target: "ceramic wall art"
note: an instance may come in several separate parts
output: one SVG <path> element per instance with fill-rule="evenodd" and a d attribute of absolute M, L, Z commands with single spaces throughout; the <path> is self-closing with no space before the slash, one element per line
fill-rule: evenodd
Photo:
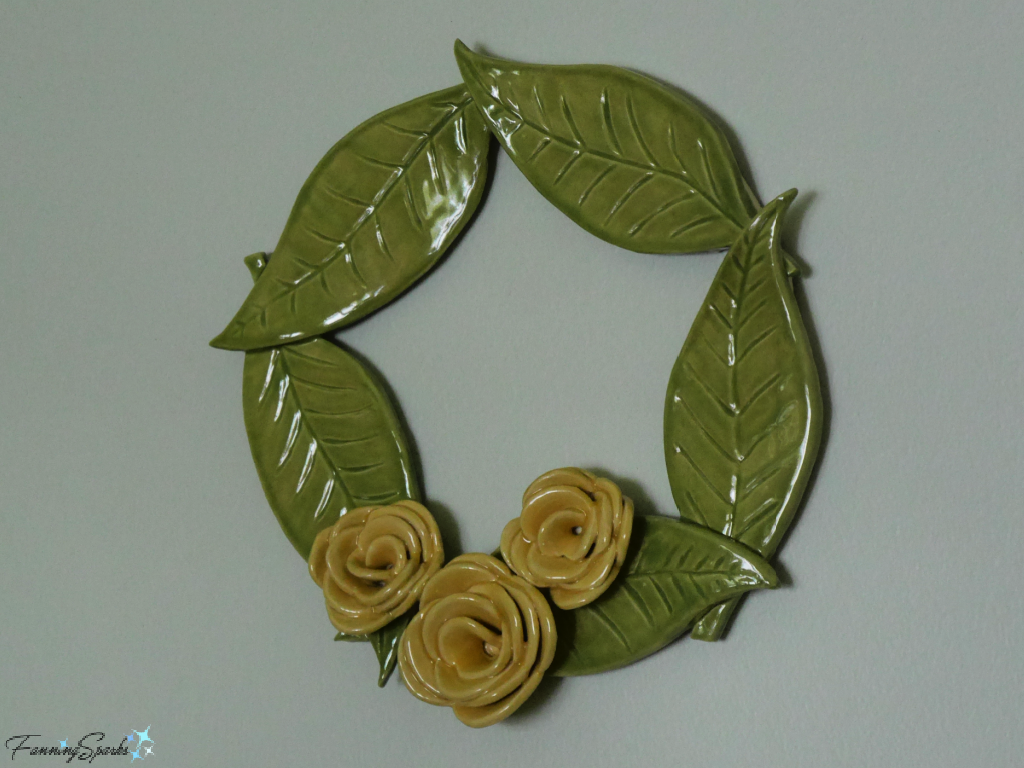
<path fill-rule="evenodd" d="M 743 177 L 723 131 L 685 94 L 634 72 L 611 66 L 543 66 L 478 55 L 457 41 L 454 55 L 464 83 L 387 110 L 354 129 L 331 149 L 303 185 L 274 254 L 247 257 L 255 285 L 213 346 L 245 352 L 242 393 L 245 424 L 256 469 L 271 508 L 314 579 L 338 641 L 368 641 L 377 655 L 381 687 L 397 665 L 409 690 L 423 701 L 452 708 L 457 719 L 476 728 L 498 723 L 516 711 L 546 675 L 586 675 L 624 666 L 659 650 L 688 631 L 703 641 L 720 639 L 742 594 L 779 585 L 771 559 L 800 505 L 820 443 L 822 406 L 816 367 L 792 286 L 798 270 L 780 243 L 781 226 L 795 189 L 762 206 Z M 362 362 L 327 334 L 384 307 L 429 273 L 476 211 L 486 182 L 492 135 L 538 192 L 585 230 L 628 251 L 680 254 L 728 249 L 672 371 L 663 412 L 666 470 L 679 516 L 639 516 L 614 482 L 578 468 L 553 469 L 527 487 L 518 512 L 495 522 L 495 554 L 463 554 L 444 565 L 444 544 L 423 496 L 406 433 L 384 386 Z"/>

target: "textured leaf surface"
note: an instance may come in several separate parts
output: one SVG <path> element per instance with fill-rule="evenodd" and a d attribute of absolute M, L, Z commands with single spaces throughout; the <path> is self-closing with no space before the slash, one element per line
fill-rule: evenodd
<path fill-rule="evenodd" d="M 790 523 L 803 494 L 820 442 L 822 408 L 817 372 L 778 242 L 782 216 L 795 195 L 795 190 L 776 199 L 763 209 L 727 254 L 685 342 L 671 374 L 665 406 L 665 446 L 667 467 L 674 498 L 683 517 L 734 538 L 770 558 Z M 692 632 L 696 638 L 715 639 L 735 605 L 719 607 Z"/>
<path fill-rule="evenodd" d="M 390 438 L 383 434 L 379 438 L 384 442 L 380 449 L 380 454 L 391 459 L 402 470 L 391 476 L 390 481 L 384 473 L 377 478 L 386 485 L 391 484 L 396 488 L 396 498 L 418 498 L 418 490 L 405 438 L 400 425 L 384 393 L 360 363 L 344 352 L 340 359 L 324 347 L 324 352 L 334 359 L 341 361 L 355 374 L 354 378 L 364 384 L 367 403 L 370 407 L 364 413 L 370 415 L 372 410 L 378 414 L 378 421 L 385 432 L 390 431 Z M 311 515 L 305 501 L 299 500 L 300 489 L 294 500 L 285 492 L 281 508 L 275 505 L 278 494 L 273 495 L 267 489 L 267 497 L 285 531 L 296 530 L 296 535 L 289 533 L 289 537 L 304 558 L 308 559 L 309 550 L 317 531 L 332 522 L 346 510 L 345 506 L 319 520 L 315 508 Z M 383 687 L 393 671 L 397 660 L 397 647 L 404 629 L 411 617 L 411 612 L 370 635 L 350 635 L 338 631 L 334 641 L 359 642 L 370 642 L 378 660 L 380 668 L 378 686 Z M 258 281 L 267 266 L 266 254 L 256 253 L 244 258 L 254 281 Z M 345 468 L 339 468 L 336 474 L 324 473 L 323 490 L 329 502 L 339 477 L 345 473 Z M 266 355 L 267 373 L 273 383 L 274 372 L 269 359 L 270 353 L 251 352 L 246 354 L 246 364 Z M 325 445 L 331 445 L 336 436 L 351 428 L 351 424 L 339 430 L 336 424 L 328 430 L 320 429 L 321 434 L 329 432 Z M 353 493 L 359 493 L 365 486 L 357 484 L 347 495 L 353 499 L 352 507 L 371 502 L 357 496 L 353 497 Z M 266 466 L 256 459 L 257 469 L 266 490 L 268 481 L 264 479 Z M 248 399 L 244 383 L 243 396 L 246 401 L 246 424 L 249 431 Z M 249 434 L 254 457 L 258 457 L 251 430 Z M 331 419 L 329 412 L 318 413 L 306 413 L 310 416 L 326 416 Z M 282 448 L 282 456 L 288 439 L 299 439 L 296 429 L 296 437 L 292 438 L 290 432 Z M 300 421 L 303 417 L 300 402 L 296 407 Z M 277 378 L 278 395 L 284 380 Z M 294 520 L 294 525 L 286 526 L 285 519 Z M 250 371 L 246 368 L 245 381 L 249 382 Z M 276 468 L 270 467 L 269 474 L 272 478 Z M 265 444 L 260 437 L 261 455 Z M 254 429 L 261 429 L 258 423 L 254 422 Z M 279 418 L 275 403 L 275 420 Z M 339 414 L 336 418 L 355 414 Z M 325 500 L 323 494 L 317 506 Z M 271 458 L 273 458 L 273 445 L 271 444 Z M 357 445 L 344 442 L 340 445 Z M 257 397 L 257 406 L 262 402 Z M 313 342 L 297 345 L 301 347 Z M 325 460 L 332 460 L 329 454 Z"/>
<path fill-rule="evenodd" d="M 399 642 L 404 631 L 409 622 L 416 612 L 416 609 L 397 619 L 369 636 L 370 641 L 379 663 L 378 687 L 384 688 L 397 663 Z"/>
<path fill-rule="evenodd" d="M 556 611 L 560 645 L 551 673 L 562 676 L 590 674 L 624 666 L 657 651 L 686 631 L 696 618 L 721 601 L 750 590 L 777 586 L 777 578 L 772 568 L 763 558 L 742 545 L 707 528 L 668 518 L 635 517 L 630 559 L 624 570 L 609 590 L 595 602 L 573 611 Z"/>
<path fill-rule="evenodd" d="M 377 115 L 350 132 L 322 159 L 302 188 L 263 279 L 257 283 L 228 327 L 211 344 L 228 349 L 254 349 L 321 334 L 359 319 L 392 300 L 421 277 L 435 264 L 475 211 L 485 184 L 489 132 L 462 85 L 408 102 Z"/>
<path fill-rule="evenodd" d="M 724 134 L 690 99 L 644 76 L 619 68 L 599 65 L 555 66 L 525 64 L 476 54 L 457 41 L 456 55 L 465 83 L 498 140 L 534 186 L 568 216 L 593 234 L 629 250 L 654 253 L 693 252 L 729 247 L 756 211 Z"/>
<path fill-rule="evenodd" d="M 350 508 L 420 497 L 404 431 L 386 395 L 368 371 L 355 357 L 326 339 L 314 339 L 296 344 L 245 354 L 243 401 L 246 428 L 252 453 L 265 494 L 286 535 L 303 557 L 307 558 L 315 535 Z"/>

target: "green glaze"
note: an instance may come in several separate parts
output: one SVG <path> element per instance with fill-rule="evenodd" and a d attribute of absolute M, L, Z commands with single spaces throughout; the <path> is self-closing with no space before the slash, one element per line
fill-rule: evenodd
<path fill-rule="evenodd" d="M 822 404 L 816 368 L 779 243 L 782 217 L 795 196 L 795 189 L 772 201 L 761 211 L 726 255 L 672 370 L 666 399 L 664 425 L 666 462 L 674 499 L 684 518 L 721 532 L 770 558 L 792 520 L 806 486 L 820 443 Z M 735 600 L 714 610 L 695 627 L 692 636 L 710 640 L 719 637 L 735 605 Z"/>
<path fill-rule="evenodd" d="M 411 618 L 416 614 L 416 608 L 379 630 L 368 635 L 354 635 L 338 632 L 335 637 L 335 641 L 356 642 L 370 642 L 378 661 L 379 666 L 378 687 L 384 688 L 396 666 L 398 654 L 398 646 L 402 635 Z"/>
<path fill-rule="evenodd" d="M 313 336 L 358 320 L 394 299 L 433 267 L 475 211 L 485 186 L 489 132 L 462 85 L 420 98 L 378 114 L 343 137 L 319 163 L 301 189 L 264 279 L 256 284 L 228 327 L 210 343 L 217 348 L 250 350 Z"/>
<path fill-rule="evenodd" d="M 370 635 L 358 635 L 348 634 L 338 631 L 334 639 L 335 641 L 354 642 L 366 642 L 370 640 Z"/>
<path fill-rule="evenodd" d="M 398 657 L 398 646 L 405 628 L 416 613 L 415 609 L 368 636 L 378 660 L 379 666 L 378 686 L 383 688 L 386 684 L 396 666 Z"/>
<path fill-rule="evenodd" d="M 267 498 L 287 537 L 306 560 L 316 534 L 351 508 L 421 498 L 404 430 L 385 392 L 372 374 L 353 356 L 330 341 L 318 338 L 290 345 L 246 353 L 243 371 L 243 414 L 252 455 Z M 263 270 L 256 254 L 245 261 L 260 283 L 270 278 L 269 265 Z"/>
<path fill-rule="evenodd" d="M 743 545 L 708 528 L 669 518 L 635 517 L 628 563 L 610 589 L 596 601 L 572 611 L 555 611 L 558 624 L 559 648 L 549 673 L 559 676 L 591 674 L 621 667 L 654 653 L 684 633 L 696 619 L 717 603 L 751 590 L 778 586 L 777 576 L 766 560 Z"/>
<path fill-rule="evenodd" d="M 289 540 L 306 560 L 316 534 L 352 507 L 421 498 L 404 431 L 385 393 L 369 371 L 352 356 L 322 338 L 265 351 L 246 353 L 243 385 L 243 411 L 252 454 L 268 500 Z M 368 635 L 336 634 L 335 641 L 370 642 L 380 664 L 378 687 L 384 687 L 396 664 L 398 644 L 411 613 Z M 256 283 L 268 266 L 265 253 L 255 253 L 244 259 Z M 296 456 L 302 456 L 302 467 L 296 471 Z"/>
<path fill-rule="evenodd" d="M 465 83 L 500 143 L 534 186 L 566 215 L 596 236 L 629 250 L 654 253 L 688 253 L 728 247 L 758 210 L 723 133 L 691 100 L 649 78 L 621 68 L 600 65 L 556 66 L 525 64 L 472 53 L 462 42 L 456 42 L 455 53 Z"/>
<path fill-rule="evenodd" d="M 245 350 L 243 408 L 250 447 L 266 496 L 287 537 L 306 559 L 316 534 L 353 508 L 421 498 L 407 438 L 382 383 L 355 356 L 319 335 L 354 322 L 393 300 L 432 268 L 471 218 L 484 191 L 491 132 L 538 191 L 577 223 L 608 242 L 639 253 L 687 253 L 730 247 L 673 369 L 666 398 L 664 443 L 670 484 L 682 518 L 636 517 L 625 566 L 610 588 L 595 601 L 572 611 L 555 610 L 559 645 L 549 673 L 565 677 L 619 668 L 655 652 L 687 631 L 705 641 L 719 638 L 743 593 L 779 584 L 767 559 L 773 556 L 801 501 L 819 447 L 822 409 L 817 371 L 790 282 L 799 269 L 780 247 L 780 227 L 795 189 L 762 206 L 739 170 L 725 135 L 690 98 L 649 78 L 614 66 L 536 66 L 475 54 L 457 41 L 455 53 L 465 84 L 416 99 L 375 116 L 349 133 L 322 159 L 301 190 L 272 259 L 256 253 L 245 260 L 256 284 L 232 321 L 211 345 Z M 370 642 L 378 659 L 381 688 L 395 669 L 399 642 L 414 610 L 369 636 L 338 633 L 336 640 Z"/>

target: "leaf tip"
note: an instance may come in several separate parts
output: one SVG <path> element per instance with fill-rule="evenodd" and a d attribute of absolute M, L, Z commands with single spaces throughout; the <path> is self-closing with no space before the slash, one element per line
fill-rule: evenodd
<path fill-rule="evenodd" d="M 459 39 L 456 39 L 454 46 L 454 53 L 456 61 L 463 76 L 464 80 L 468 79 L 467 75 L 471 70 L 473 63 L 477 56 L 472 50 Z"/>
<path fill-rule="evenodd" d="M 267 265 L 267 254 L 264 252 L 258 252 L 246 256 L 243 261 L 248 269 L 252 278 L 255 283 Z"/>
<path fill-rule="evenodd" d="M 239 349 L 235 335 L 231 333 L 230 328 L 225 330 L 209 342 L 209 346 L 218 349 L 234 351 Z"/>
<path fill-rule="evenodd" d="M 759 564 L 758 573 L 762 588 L 775 589 L 781 585 L 777 573 L 772 566 L 766 562 Z"/>
<path fill-rule="evenodd" d="M 766 227 L 770 227 L 782 220 L 786 212 L 798 194 L 798 190 L 794 188 L 779 195 L 764 206 L 748 226 L 748 231 L 756 233 Z"/>
<path fill-rule="evenodd" d="M 454 54 L 457 62 L 461 68 L 469 65 L 477 56 L 470 47 L 465 44 L 461 39 L 456 39 L 454 46 Z"/>

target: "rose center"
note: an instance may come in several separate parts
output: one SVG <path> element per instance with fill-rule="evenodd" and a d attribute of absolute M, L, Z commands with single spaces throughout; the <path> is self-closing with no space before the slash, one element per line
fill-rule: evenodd
<path fill-rule="evenodd" d="M 582 534 L 583 530 L 582 526 L 577 525 L 572 527 L 572 533 L 577 536 Z"/>
<path fill-rule="evenodd" d="M 484 651 L 488 656 L 492 657 L 496 656 L 499 652 L 499 647 L 491 643 L 484 643 Z"/>

